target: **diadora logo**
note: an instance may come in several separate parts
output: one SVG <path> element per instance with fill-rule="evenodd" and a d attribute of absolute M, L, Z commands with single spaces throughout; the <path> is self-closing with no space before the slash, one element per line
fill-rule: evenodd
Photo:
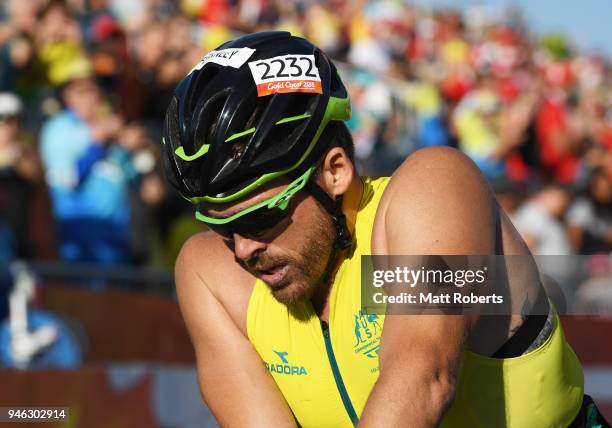
<path fill-rule="evenodd" d="M 354 315 L 355 324 L 354 325 L 354 333 L 356 338 L 356 342 L 354 346 L 354 352 L 362 354 L 369 358 L 378 358 L 378 354 L 380 347 L 380 336 L 382 332 L 382 327 L 378 315 L 364 313 L 363 309 L 358 311 L 360 312 Z"/>
<path fill-rule="evenodd" d="M 264 360 L 264 363 L 269 372 L 274 373 L 288 375 L 306 375 L 308 374 L 306 370 L 303 366 L 291 365 L 288 360 L 288 352 L 281 352 L 273 350 L 273 351 L 277 356 L 280 359 L 281 363 L 270 363 Z"/>
<path fill-rule="evenodd" d="M 272 351 L 276 353 L 278 357 L 282 360 L 283 363 L 288 363 L 288 361 L 286 357 L 288 354 L 288 352 L 284 352 Z"/>

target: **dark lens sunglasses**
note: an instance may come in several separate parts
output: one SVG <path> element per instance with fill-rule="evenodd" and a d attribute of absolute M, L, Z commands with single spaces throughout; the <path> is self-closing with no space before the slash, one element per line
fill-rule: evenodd
<path fill-rule="evenodd" d="M 209 228 L 222 236 L 226 238 L 232 238 L 234 234 L 246 237 L 260 237 L 267 231 L 281 222 L 287 217 L 290 212 L 288 208 L 290 200 L 298 192 L 302 190 L 312 175 L 316 167 L 313 166 L 291 183 L 282 191 L 268 199 L 226 218 L 218 218 L 206 216 L 196 209 L 196 218 L 206 223 Z"/>

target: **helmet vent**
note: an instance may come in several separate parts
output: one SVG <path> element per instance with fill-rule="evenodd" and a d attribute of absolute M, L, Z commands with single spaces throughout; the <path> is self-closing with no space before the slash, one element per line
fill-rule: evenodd
<path fill-rule="evenodd" d="M 194 135 L 193 148 L 195 154 L 203 144 L 211 144 L 217 128 L 224 104 L 228 95 L 223 94 L 207 101 L 201 109 L 199 120 L 195 120 L 194 123 L 199 123 Z"/>
<path fill-rule="evenodd" d="M 235 143 L 232 146 L 232 158 L 233 160 L 237 160 L 241 158 L 244 154 L 246 149 L 246 143 L 243 141 Z"/>
<path fill-rule="evenodd" d="M 191 95 L 189 101 L 188 105 L 190 111 L 194 111 L 197 107 L 198 102 L 201 101 L 201 95 L 204 91 L 207 85 L 208 87 L 219 72 L 221 67 L 217 66 L 214 64 L 207 64 L 207 66 L 200 70 L 197 76 L 196 81 L 192 86 L 189 93 Z"/>
<path fill-rule="evenodd" d="M 259 101 L 253 111 L 244 128 L 244 129 L 248 129 L 257 125 L 264 112 L 265 112 L 272 98 L 271 96 L 267 96 L 260 100 Z"/>
<path fill-rule="evenodd" d="M 253 167 L 264 166 L 271 162 L 276 162 L 280 159 L 285 162 L 282 157 L 282 152 L 290 154 L 294 146 L 301 140 L 300 136 L 308 126 L 310 122 L 310 116 L 306 116 L 296 120 L 290 120 L 306 114 L 310 115 L 316 106 L 319 96 L 310 94 L 295 94 L 291 97 L 293 102 L 289 103 L 281 115 L 275 115 L 274 124 L 265 136 L 261 136 L 262 141 L 262 145 L 252 163 Z M 286 121 L 283 119 L 291 119 Z"/>

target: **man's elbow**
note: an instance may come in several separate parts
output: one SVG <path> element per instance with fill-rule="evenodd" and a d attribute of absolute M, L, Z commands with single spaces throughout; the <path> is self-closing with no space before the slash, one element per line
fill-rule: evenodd
<path fill-rule="evenodd" d="M 456 387 L 453 383 L 452 385 L 447 385 L 444 391 L 441 392 L 440 397 L 440 406 L 442 410 L 442 415 L 444 415 L 450 408 L 453 404 L 455 400 L 456 394 Z"/>
<path fill-rule="evenodd" d="M 454 402 L 456 393 L 456 377 L 453 372 L 447 369 L 430 367 L 420 373 L 415 373 L 413 368 L 413 375 L 409 381 L 411 385 L 408 389 L 403 389 L 407 396 L 411 396 L 417 400 L 413 406 L 410 406 L 410 410 L 406 409 L 409 413 L 405 416 L 412 418 L 421 426 L 434 427 L 440 424 L 444 416 Z"/>
<path fill-rule="evenodd" d="M 428 396 L 428 405 L 432 422 L 435 421 L 436 426 L 440 423 L 444 415 L 450 408 L 454 402 L 456 394 L 456 377 L 447 372 L 442 374 L 441 372 L 435 374 L 429 383 L 429 387 L 427 388 Z"/>

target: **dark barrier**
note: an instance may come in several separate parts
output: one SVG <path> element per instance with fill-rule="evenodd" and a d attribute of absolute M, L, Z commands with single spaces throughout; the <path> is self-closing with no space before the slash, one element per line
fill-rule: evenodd
<path fill-rule="evenodd" d="M 78 336 L 84 337 L 85 361 L 150 361 L 176 363 L 194 363 L 194 354 L 176 300 L 171 297 L 111 289 L 93 291 L 70 287 L 53 286 L 40 288 L 39 295 L 40 306 L 62 317 L 67 317 L 68 323 L 76 327 Z M 78 334 L 79 325 L 83 334 Z"/>

